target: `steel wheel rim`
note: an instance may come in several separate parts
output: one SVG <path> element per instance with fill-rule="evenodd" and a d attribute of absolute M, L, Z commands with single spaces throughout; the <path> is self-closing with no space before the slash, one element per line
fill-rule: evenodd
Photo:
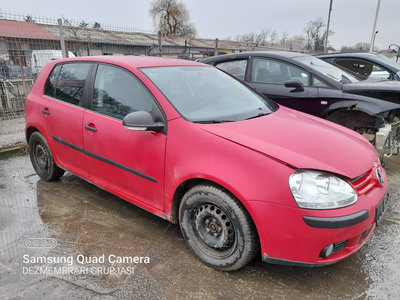
<path fill-rule="evenodd" d="M 233 222 L 226 212 L 216 205 L 211 203 L 201 203 L 192 210 L 191 221 L 191 227 L 199 243 L 200 248 L 211 256 L 219 258 L 227 257 L 233 253 L 235 249 L 237 239 L 236 237 L 236 233 Z"/>
<path fill-rule="evenodd" d="M 41 144 L 37 144 L 35 147 L 34 156 L 35 156 L 35 160 L 37 165 L 42 171 L 47 172 L 49 167 L 49 157 L 48 153 L 45 148 Z"/>

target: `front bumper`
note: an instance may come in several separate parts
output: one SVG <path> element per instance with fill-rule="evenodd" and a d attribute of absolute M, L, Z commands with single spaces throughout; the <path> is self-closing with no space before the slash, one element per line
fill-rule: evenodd
<path fill-rule="evenodd" d="M 263 261 L 270 263 L 276 263 L 297 266 L 314 266 L 331 264 L 341 260 L 355 253 L 370 237 L 376 226 L 377 205 L 387 196 L 386 190 L 387 184 L 385 175 L 385 184 L 380 187 L 376 187 L 364 194 L 359 196 L 358 200 L 354 205 L 334 210 L 311 210 L 285 206 L 274 203 L 257 201 L 251 202 L 252 211 L 258 212 L 255 221 L 259 234 Z M 332 244 L 334 253 L 327 257 L 322 257 L 321 250 Z"/>

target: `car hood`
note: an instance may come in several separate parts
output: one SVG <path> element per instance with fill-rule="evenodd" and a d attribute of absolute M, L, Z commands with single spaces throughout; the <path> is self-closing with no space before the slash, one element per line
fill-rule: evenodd
<path fill-rule="evenodd" d="M 367 90 L 378 91 L 396 91 L 400 93 L 400 82 L 392 80 L 380 80 L 374 81 L 374 79 L 370 80 L 366 80 L 358 82 L 343 84 L 343 91 L 356 91 L 358 90 L 363 91 Z"/>
<path fill-rule="evenodd" d="M 387 101 L 397 104 L 400 104 L 400 81 L 392 80 L 378 81 L 374 81 L 367 80 L 359 82 L 347 84 L 343 84 L 342 90 L 346 93 L 355 94 L 370 97 Z M 396 107 L 391 109 L 396 109 L 400 107 Z"/>
<path fill-rule="evenodd" d="M 363 174 L 369 170 L 377 160 L 377 153 L 371 144 L 359 134 L 336 124 L 296 111 L 281 106 L 279 110 L 269 115 L 244 121 L 214 124 L 197 124 L 201 128 L 210 133 L 263 154 L 295 168 L 321 170 L 338 174 L 350 178 L 354 178 Z"/>

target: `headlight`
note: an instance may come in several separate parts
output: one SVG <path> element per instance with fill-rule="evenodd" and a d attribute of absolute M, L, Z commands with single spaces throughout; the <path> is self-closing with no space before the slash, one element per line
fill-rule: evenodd
<path fill-rule="evenodd" d="M 317 209 L 331 209 L 343 207 L 353 204 L 357 201 L 357 194 L 351 186 L 343 180 L 331 174 L 317 171 L 306 170 L 302 170 L 290 175 L 289 182 L 290 189 L 295 200 L 300 208 Z"/>

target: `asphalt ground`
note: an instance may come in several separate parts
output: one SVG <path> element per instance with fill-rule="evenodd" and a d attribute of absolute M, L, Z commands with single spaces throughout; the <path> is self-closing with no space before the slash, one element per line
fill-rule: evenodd
<path fill-rule="evenodd" d="M 68 298 L 91 299 L 301 299 L 400 299 L 400 256 L 398 252 L 400 244 L 400 157 L 393 157 L 387 160 L 386 168 L 389 180 L 390 202 L 381 225 L 377 227 L 369 241 L 356 253 L 343 261 L 329 266 L 314 268 L 288 267 L 263 263 L 259 255 L 248 266 L 238 271 L 229 273 L 218 271 L 204 265 L 190 252 L 182 238 L 179 227 L 149 213 L 68 173 L 56 182 L 43 182 L 35 173 L 27 155 L 0 159 L 0 299 L 49 299 Z M 142 262 L 116 262 L 117 257 L 142 257 Z M 30 261 L 37 257 L 65 257 L 65 261 Z M 84 259 L 91 258 L 91 261 L 78 261 L 78 257 Z M 75 261 L 68 261 L 69 256 Z"/>

